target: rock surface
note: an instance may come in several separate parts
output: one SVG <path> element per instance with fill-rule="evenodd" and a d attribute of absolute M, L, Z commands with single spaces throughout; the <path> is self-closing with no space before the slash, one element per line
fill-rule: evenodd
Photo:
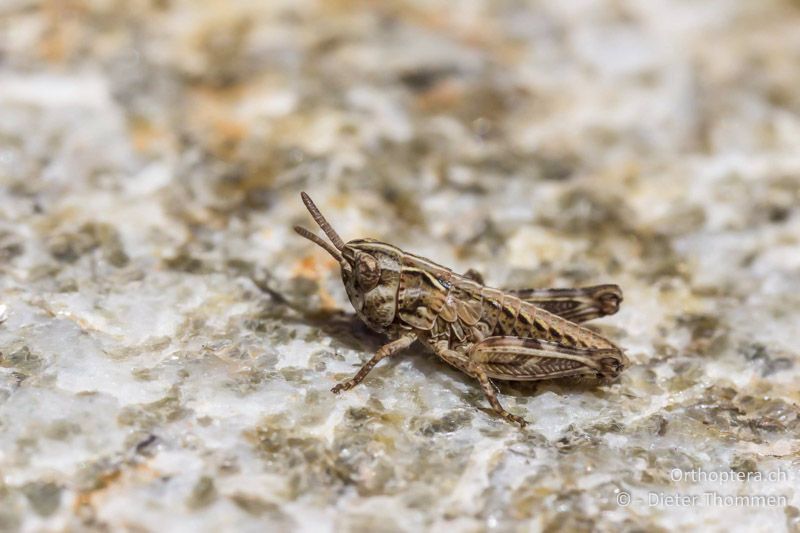
<path fill-rule="evenodd" d="M 793 0 L 740 1 L 446 2 L 104 0 L 66 1 L 3 0 L 0 14 L 0 531 L 388 531 L 796 530 L 800 522 L 800 406 L 800 151 L 800 4 Z M 311 223 L 297 195 L 308 190 L 345 239 L 371 235 L 462 271 L 475 266 L 492 286 L 572 286 L 613 281 L 626 290 L 622 311 L 597 326 L 626 349 L 634 365 L 613 384 L 561 382 L 500 386 L 505 406 L 532 422 L 522 431 L 490 415 L 478 385 L 418 348 L 379 365 L 361 386 L 336 398 L 328 390 L 357 369 L 383 342 L 353 318 L 333 261 L 290 229 Z M 669 503 L 663 497 L 706 493 L 766 499 Z M 735 471 L 749 480 L 718 479 Z"/>

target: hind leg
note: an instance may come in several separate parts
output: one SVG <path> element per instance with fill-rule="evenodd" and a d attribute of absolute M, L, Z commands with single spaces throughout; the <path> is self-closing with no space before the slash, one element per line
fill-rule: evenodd
<path fill-rule="evenodd" d="M 490 379 L 485 372 L 478 364 L 473 369 L 474 375 L 478 380 L 486 397 L 496 414 L 508 421 L 517 424 L 521 427 L 525 427 L 527 423 L 521 416 L 514 415 L 506 410 L 501 404 L 497 398 L 495 389 Z"/>
<path fill-rule="evenodd" d="M 434 345 L 434 350 L 437 355 L 448 363 L 470 376 L 478 380 L 485 395 L 495 413 L 506 420 L 524 427 L 527 423 L 523 418 L 512 414 L 505 409 L 498 400 L 495 389 L 490 379 L 480 364 L 472 361 L 460 351 L 449 349 L 445 340 Z"/>

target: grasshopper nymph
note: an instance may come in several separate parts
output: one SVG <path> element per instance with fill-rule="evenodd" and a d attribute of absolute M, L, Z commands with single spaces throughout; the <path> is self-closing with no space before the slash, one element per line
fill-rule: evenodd
<path fill-rule="evenodd" d="M 504 290 L 485 287 L 479 274 L 472 271 L 460 275 L 427 259 L 405 252 L 394 246 L 371 239 L 357 239 L 345 243 L 328 223 L 307 194 L 301 193 L 302 199 L 311 215 L 330 240 L 331 244 L 302 227 L 294 227 L 297 233 L 323 248 L 340 264 L 342 278 L 349 298 L 359 318 L 372 329 L 391 338 L 352 378 L 333 387 L 333 393 L 349 390 L 361 382 L 379 361 L 408 347 L 417 340 L 428 346 L 443 360 L 478 380 L 495 413 L 524 427 L 525 419 L 507 412 L 497 399 L 491 379 L 525 381 L 584 375 L 615 379 L 630 363 L 621 349 L 601 335 L 577 324 L 590 319 L 615 313 L 622 299 L 621 290 L 615 284 L 571 289 L 544 289 Z"/>

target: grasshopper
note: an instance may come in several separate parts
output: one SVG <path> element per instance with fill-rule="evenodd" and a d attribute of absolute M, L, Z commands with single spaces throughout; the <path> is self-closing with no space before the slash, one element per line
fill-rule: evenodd
<path fill-rule="evenodd" d="M 495 413 L 509 421 L 524 426 L 526 420 L 505 410 L 497 398 L 492 380 L 530 381 L 571 376 L 590 376 L 607 379 L 616 378 L 630 363 L 622 350 L 609 340 L 578 323 L 617 312 L 622 298 L 620 287 L 609 284 L 571 289 L 540 289 L 508 290 L 485 287 L 481 275 L 472 270 L 462 275 L 422 257 L 404 251 L 392 245 L 371 239 L 356 239 L 345 243 L 333 229 L 306 193 L 301 193 L 302 200 L 315 221 L 329 239 L 330 243 L 303 227 L 295 226 L 295 232 L 326 250 L 339 264 L 348 297 L 358 316 L 367 326 L 391 339 L 351 378 L 334 386 L 331 391 L 336 394 L 358 385 L 380 361 L 420 341 L 446 362 L 477 380 Z"/>

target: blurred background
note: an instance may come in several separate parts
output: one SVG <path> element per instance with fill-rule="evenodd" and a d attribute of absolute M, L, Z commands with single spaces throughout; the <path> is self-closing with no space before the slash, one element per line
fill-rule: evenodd
<path fill-rule="evenodd" d="M 773 531 L 797 528 L 800 512 L 795 483 L 710 486 L 715 491 L 786 496 L 776 507 L 683 509 L 646 505 L 650 491 L 702 492 L 710 487 L 672 483 L 671 469 L 793 470 L 800 450 L 797 328 L 800 312 L 800 7 L 796 0 L 659 0 L 551 1 L 1 0 L 0 22 L 0 529 L 275 530 L 347 531 L 664 529 L 709 527 Z M 626 293 L 621 312 L 598 326 L 627 350 L 634 365 L 616 384 L 593 388 L 567 383 L 503 386 L 502 401 L 532 423 L 523 433 L 486 413 L 478 386 L 419 349 L 377 368 L 360 388 L 334 400 L 327 390 L 366 360 L 383 341 L 353 319 L 334 261 L 290 230 L 294 224 L 312 225 L 298 194 L 307 191 L 345 240 L 369 235 L 462 271 L 477 267 L 491 286 L 542 287 L 617 282 Z M 622 492 L 644 499 L 620 506 Z"/>

